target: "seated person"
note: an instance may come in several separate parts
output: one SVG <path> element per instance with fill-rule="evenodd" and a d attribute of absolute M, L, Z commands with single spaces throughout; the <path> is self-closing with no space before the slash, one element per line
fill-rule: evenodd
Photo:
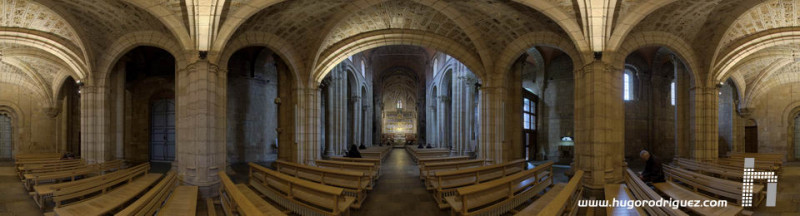
<path fill-rule="evenodd" d="M 644 170 L 639 176 L 644 182 L 653 183 L 665 182 L 662 165 L 660 161 L 658 160 L 647 151 L 644 150 L 640 152 L 640 157 L 646 162 Z"/>
<path fill-rule="evenodd" d="M 345 156 L 345 157 L 352 158 L 362 158 L 362 157 L 359 151 L 358 152 L 358 147 L 354 144 L 352 144 L 349 150 Z"/>

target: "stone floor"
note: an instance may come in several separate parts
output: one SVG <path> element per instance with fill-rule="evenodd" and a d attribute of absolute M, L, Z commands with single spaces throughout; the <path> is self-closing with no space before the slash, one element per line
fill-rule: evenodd
<path fill-rule="evenodd" d="M 758 216 L 763 215 L 800 215 L 800 162 L 792 162 L 784 164 L 782 172 L 778 180 L 778 190 L 776 206 L 774 207 L 767 207 L 763 205 L 755 209 L 754 215 Z"/>
<path fill-rule="evenodd" d="M 0 162 L 0 195 L 0 216 L 27 216 L 42 215 L 43 213 L 33 201 L 33 200 L 27 193 L 17 176 L 13 166 L 13 162 L 6 161 L 4 162 Z"/>
<path fill-rule="evenodd" d="M 353 212 L 353 216 L 370 216 L 374 215 L 389 216 L 409 216 L 448 215 L 447 211 L 439 210 L 435 201 L 431 193 L 426 190 L 419 178 L 419 169 L 404 149 L 394 149 L 382 165 L 382 170 L 383 174 L 376 184 L 374 189 L 370 191 L 364 204 L 361 209 Z"/>

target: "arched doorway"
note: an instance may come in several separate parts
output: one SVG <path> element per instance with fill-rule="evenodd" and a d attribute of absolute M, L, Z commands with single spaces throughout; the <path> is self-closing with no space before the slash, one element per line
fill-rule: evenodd
<path fill-rule="evenodd" d="M 758 127 L 756 121 L 752 119 L 749 119 L 745 127 L 745 152 L 750 153 L 757 153 L 758 151 Z"/>
<path fill-rule="evenodd" d="M 174 161 L 175 157 L 175 100 L 169 96 L 174 96 L 174 92 L 165 92 L 155 96 L 151 101 L 150 121 L 151 121 L 150 127 L 151 131 L 150 136 L 150 161 Z"/>
<path fill-rule="evenodd" d="M 0 114 L 0 160 L 8 160 L 12 159 L 13 145 L 12 137 L 13 131 L 11 119 L 8 115 Z"/>
<path fill-rule="evenodd" d="M 793 147 L 794 159 L 796 160 L 800 160 L 800 114 L 798 114 L 793 120 L 793 126 L 794 124 L 793 131 L 790 132 L 793 134 Z"/>

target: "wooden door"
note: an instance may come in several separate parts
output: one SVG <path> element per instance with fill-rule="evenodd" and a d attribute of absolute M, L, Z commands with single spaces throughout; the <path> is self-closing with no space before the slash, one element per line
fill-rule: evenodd
<path fill-rule="evenodd" d="M 151 160 L 156 161 L 173 161 L 175 157 L 175 116 L 174 99 L 161 99 L 153 101 L 152 105 L 151 114 Z"/>

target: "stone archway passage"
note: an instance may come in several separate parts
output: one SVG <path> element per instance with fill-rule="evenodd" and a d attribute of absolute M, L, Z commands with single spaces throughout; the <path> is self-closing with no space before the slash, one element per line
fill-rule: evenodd
<path fill-rule="evenodd" d="M 12 158 L 12 152 L 13 148 L 12 141 L 12 131 L 11 119 L 6 115 L 0 115 L 0 160 L 6 160 Z"/>
<path fill-rule="evenodd" d="M 393 149 L 381 168 L 383 174 L 373 190 L 368 195 L 362 209 L 355 211 L 353 215 L 358 216 L 376 215 L 393 216 L 408 216 L 447 215 L 448 211 L 440 210 L 439 209 L 433 197 L 424 187 L 419 178 L 419 170 L 416 164 L 412 160 L 409 154 L 403 149 Z"/>

